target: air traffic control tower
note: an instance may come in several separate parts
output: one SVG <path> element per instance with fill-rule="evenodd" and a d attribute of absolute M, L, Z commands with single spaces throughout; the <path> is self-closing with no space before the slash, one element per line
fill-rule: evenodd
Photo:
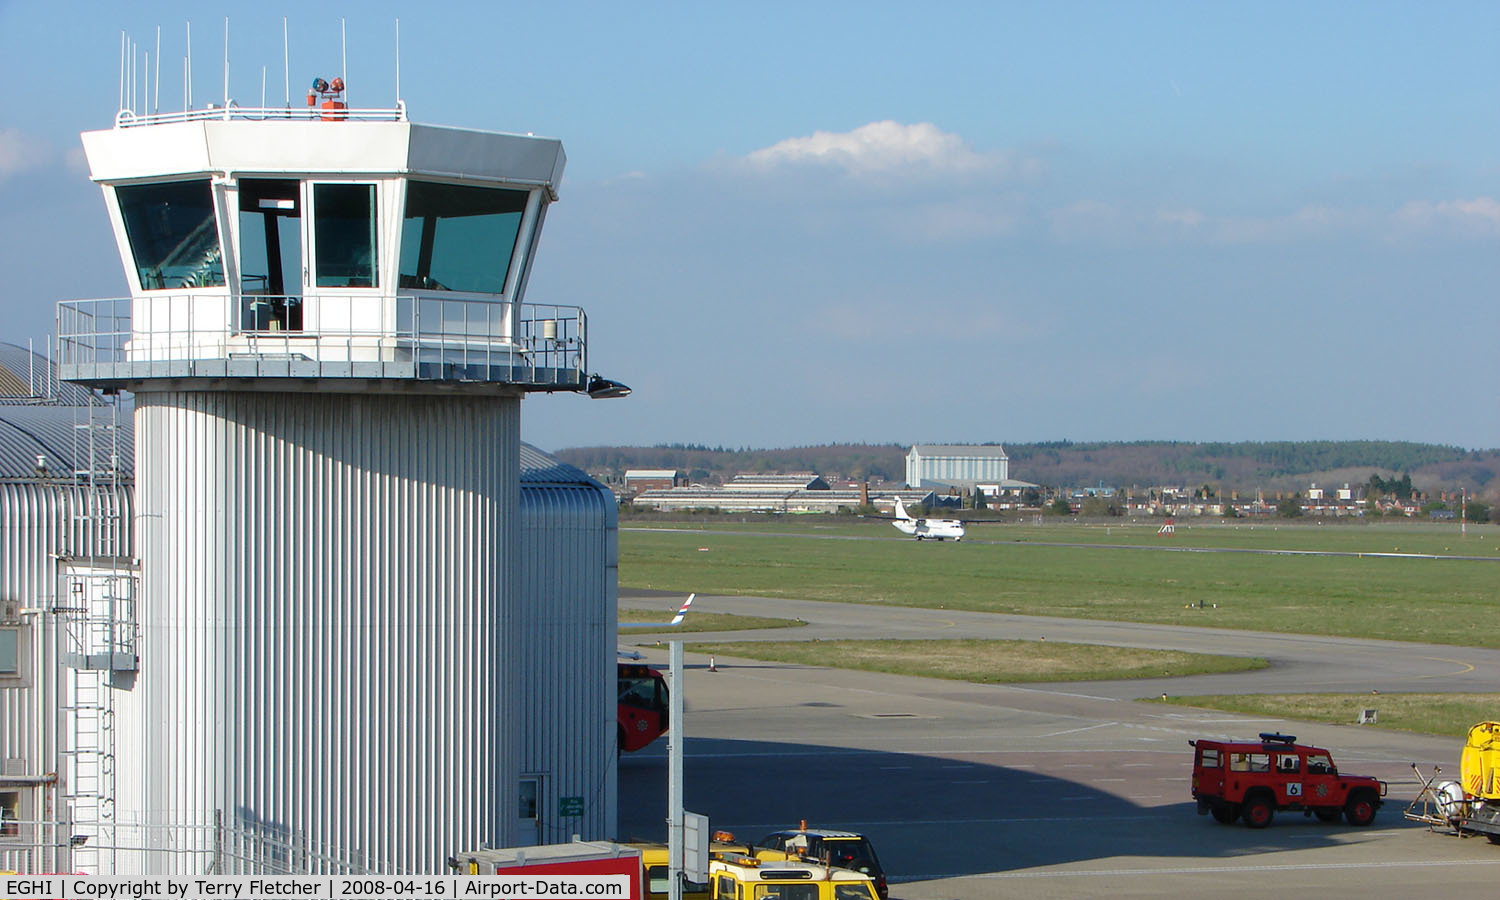
<path fill-rule="evenodd" d="M 117 855 L 116 869 L 161 873 L 365 870 L 440 874 L 449 855 L 464 847 L 515 845 L 518 782 L 515 649 L 526 637 L 510 629 L 517 534 L 520 404 L 527 391 L 574 391 L 619 396 L 629 389 L 588 374 L 584 311 L 522 302 L 547 208 L 555 200 L 566 157 L 558 140 L 415 124 L 401 107 L 379 110 L 346 109 L 332 84 L 303 109 L 213 109 L 145 116 L 121 112 L 113 128 L 82 135 L 92 179 L 102 186 L 131 296 L 59 304 L 60 376 L 103 390 L 134 392 L 140 563 L 137 655 L 114 672 L 112 840 L 146 852 Z"/>

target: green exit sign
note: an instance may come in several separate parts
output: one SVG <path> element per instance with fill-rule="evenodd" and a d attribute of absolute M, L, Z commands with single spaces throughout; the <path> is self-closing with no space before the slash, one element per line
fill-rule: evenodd
<path fill-rule="evenodd" d="M 584 798 L 581 796 L 564 796 L 559 798 L 559 817 L 578 817 L 584 815 Z"/>

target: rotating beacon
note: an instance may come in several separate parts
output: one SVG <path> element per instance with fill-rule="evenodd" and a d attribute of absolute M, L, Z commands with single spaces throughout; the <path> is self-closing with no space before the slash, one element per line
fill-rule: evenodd
<path fill-rule="evenodd" d="M 112 128 L 82 135 L 91 176 L 103 191 L 129 288 L 128 298 L 63 302 L 57 311 L 61 377 L 103 390 L 134 392 L 140 569 L 137 669 L 114 673 L 116 794 L 105 813 L 120 848 L 116 870 L 161 873 L 308 871 L 439 872 L 457 847 L 517 845 L 518 749 L 515 595 L 520 409 L 525 393 L 556 390 L 622 397 L 629 388 L 588 373 L 586 320 L 582 308 L 522 302 L 548 206 L 556 198 L 566 156 L 556 139 L 416 124 L 403 107 L 361 110 L 344 104 L 341 81 L 316 81 L 307 108 L 213 108 L 152 115 L 121 110 Z"/>

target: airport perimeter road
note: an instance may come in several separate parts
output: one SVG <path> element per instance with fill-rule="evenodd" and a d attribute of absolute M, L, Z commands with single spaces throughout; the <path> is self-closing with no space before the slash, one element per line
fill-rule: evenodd
<path fill-rule="evenodd" d="M 1460 741 L 1348 726 L 1321 726 L 1168 707 L 1103 697 L 1088 684 L 1063 687 L 984 685 L 719 658 L 714 672 L 703 657 L 689 654 L 685 696 L 686 807 L 747 840 L 806 819 L 812 824 L 861 830 L 874 839 L 898 900 L 965 900 L 996 897 L 1407 897 L 1439 891 L 1488 896 L 1500 878 L 1500 846 L 1431 833 L 1399 816 L 1418 786 L 1408 763 L 1457 769 Z M 1288 813 L 1260 832 L 1198 816 L 1190 799 L 1190 737 L 1249 737 L 1266 730 L 1293 731 L 1305 742 L 1331 747 L 1342 770 L 1378 776 L 1391 784 L 1391 796 L 1370 829 L 1327 824 Z M 659 743 L 620 759 L 620 837 L 661 840 L 664 835 L 665 746 Z M 666 648 L 649 647 L 647 658 L 664 664 Z"/>
<path fill-rule="evenodd" d="M 682 635 L 684 642 L 835 639 L 916 639 L 965 638 L 1049 640 L 1266 658 L 1269 668 L 1255 672 L 1113 682 L 1093 682 L 1061 689 L 1118 699 L 1153 697 L 1164 692 L 1175 695 L 1324 691 L 1339 692 L 1491 692 L 1500 684 L 1500 650 L 1371 640 L 986 613 L 752 597 L 699 596 L 694 610 L 805 620 L 809 625 L 795 629 L 769 629 Z M 621 589 L 621 605 L 663 611 L 678 595 Z M 622 644 L 647 642 L 667 636 L 624 633 Z M 1213 609 L 1201 610 L 1205 623 L 1212 622 Z"/>

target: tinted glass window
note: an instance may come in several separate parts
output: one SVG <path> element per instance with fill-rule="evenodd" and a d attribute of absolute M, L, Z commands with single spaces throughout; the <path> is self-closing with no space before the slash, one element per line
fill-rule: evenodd
<path fill-rule="evenodd" d="M 820 847 L 814 851 L 819 860 L 826 858 L 832 866 L 854 869 L 864 871 L 868 874 L 874 874 L 880 871 L 874 851 L 868 840 L 864 838 L 855 839 L 825 839 Z"/>
<path fill-rule="evenodd" d="M 536 779 L 527 778 L 520 781 L 518 798 L 519 802 L 518 814 L 522 820 L 535 820 L 538 815 L 538 783 Z"/>
<path fill-rule="evenodd" d="M 1331 759 L 1327 754 L 1318 754 L 1316 755 L 1309 755 L 1307 759 L 1307 769 L 1310 774 L 1331 774 L 1333 770 Z"/>
<path fill-rule="evenodd" d="M 131 185 L 115 188 L 127 236 L 142 287 L 146 289 L 213 287 L 224 285 L 221 245 L 215 219 L 211 186 L 207 179 L 159 184 Z"/>
<path fill-rule="evenodd" d="M 814 884 L 758 884 L 755 888 L 755 900 L 818 900 L 818 887 Z"/>
<path fill-rule="evenodd" d="M 0 675 L 16 675 L 19 671 L 19 630 L 14 628 L 0 628 Z"/>
<path fill-rule="evenodd" d="M 1200 765 L 1205 768 L 1217 768 L 1221 766 L 1220 753 L 1217 748 L 1205 748 L 1200 750 Z"/>
<path fill-rule="evenodd" d="M 664 708 L 665 704 L 659 696 L 656 679 L 642 678 L 640 679 L 618 679 L 619 689 L 618 699 L 619 703 L 640 709 L 653 710 Z"/>
<path fill-rule="evenodd" d="M 320 287 L 377 287 L 376 186 L 371 184 L 314 184 L 314 234 L 316 261 L 316 285 Z"/>
<path fill-rule="evenodd" d="M 18 824 L 20 807 L 20 792 L 0 792 L 0 836 L 15 836 L 19 834 L 19 828 Z"/>
<path fill-rule="evenodd" d="M 875 900 L 876 895 L 871 884 L 866 882 L 836 884 L 835 889 L 835 900 Z"/>
<path fill-rule="evenodd" d="M 400 287 L 405 288 L 502 294 L 528 195 L 525 191 L 469 187 L 421 182 L 408 183 L 400 256 Z"/>
<path fill-rule="evenodd" d="M 1231 753 L 1230 758 L 1230 771 L 1247 772 L 1270 772 L 1270 753 Z"/>

